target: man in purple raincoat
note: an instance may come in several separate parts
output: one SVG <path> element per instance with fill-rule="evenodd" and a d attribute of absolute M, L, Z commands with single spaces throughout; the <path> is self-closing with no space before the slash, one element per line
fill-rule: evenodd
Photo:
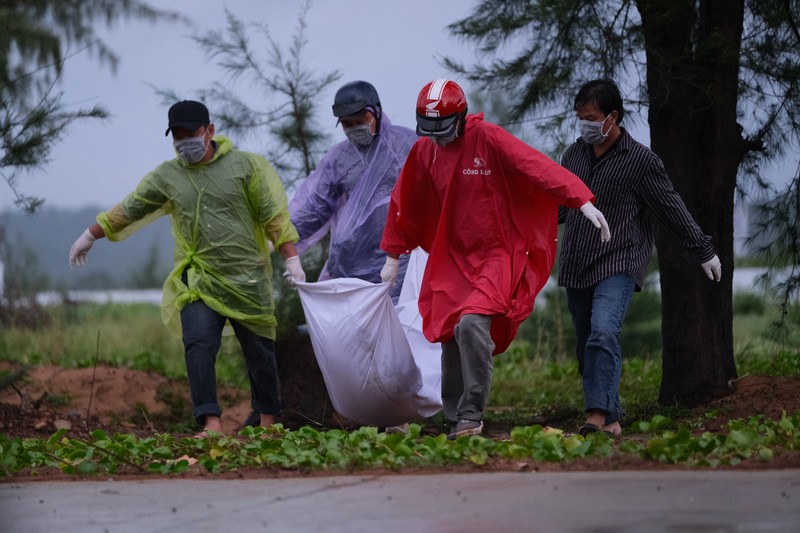
<path fill-rule="evenodd" d="M 289 204 L 291 219 L 301 238 L 295 247 L 301 255 L 330 231 L 329 255 L 318 280 L 341 278 L 357 278 L 376 283 L 381 283 L 380 272 L 386 261 L 386 253 L 379 248 L 389 205 L 390 195 L 407 156 L 417 137 L 413 130 L 392 124 L 383 113 L 376 88 L 366 81 L 353 81 L 342 86 L 335 95 L 333 112 L 348 139 L 333 146 L 324 156 L 314 171 L 302 183 Z M 395 284 L 389 291 L 393 301 L 397 303 L 405 271 L 407 256 Z"/>
<path fill-rule="evenodd" d="M 338 118 L 337 125 L 341 124 L 347 139 L 333 146 L 324 156 L 315 169 L 301 184 L 289 204 L 290 218 L 299 235 L 299 240 L 295 245 L 297 252 L 302 255 L 330 231 L 328 258 L 319 276 L 319 281 L 340 278 L 356 278 L 375 283 L 381 283 L 381 272 L 387 257 L 380 244 L 388 212 L 390 196 L 408 154 L 418 137 L 414 131 L 405 127 L 393 125 L 383 113 L 378 94 L 373 85 L 365 81 L 353 81 L 342 86 L 336 93 L 333 106 L 333 115 Z M 388 293 L 396 305 L 399 297 L 409 256 L 403 255 L 396 281 Z M 252 413 L 245 424 L 256 425 L 258 421 Z M 396 426 L 386 431 L 404 430 L 404 426 Z"/>

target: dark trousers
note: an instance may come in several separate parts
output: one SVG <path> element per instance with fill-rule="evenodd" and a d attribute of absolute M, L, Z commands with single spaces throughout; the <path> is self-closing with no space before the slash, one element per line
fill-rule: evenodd
<path fill-rule="evenodd" d="M 181 313 L 185 359 L 192 403 L 192 415 L 202 425 L 206 416 L 221 416 L 221 410 L 217 401 L 216 378 L 216 358 L 220 348 L 223 328 L 228 319 L 210 308 L 200 299 L 185 306 Z M 256 412 L 267 414 L 276 414 L 280 412 L 281 406 L 274 341 L 256 334 L 234 320 L 230 320 L 245 358 L 251 390 L 251 405 Z"/>
<path fill-rule="evenodd" d="M 481 421 L 487 406 L 492 384 L 493 361 L 492 354 L 495 346 L 490 335 L 491 316 L 472 314 L 462 316 L 455 328 L 453 339 L 442 344 L 442 384 L 441 391 L 445 416 L 452 424 L 461 420 Z"/>

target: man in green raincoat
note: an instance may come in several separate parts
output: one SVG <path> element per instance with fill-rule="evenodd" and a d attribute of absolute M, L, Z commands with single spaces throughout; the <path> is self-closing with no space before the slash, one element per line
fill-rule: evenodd
<path fill-rule="evenodd" d="M 281 407 L 274 343 L 276 332 L 269 242 L 283 255 L 288 275 L 295 281 L 305 281 L 305 275 L 295 249 L 298 233 L 290 221 L 285 191 L 273 167 L 262 156 L 237 150 L 226 136 L 216 135 L 205 104 L 184 100 L 173 105 L 168 112 L 167 135 L 171 132 L 178 157 L 162 163 L 143 178 L 134 191 L 119 204 L 97 216 L 96 223 L 85 230 L 72 246 L 69 255 L 70 267 L 85 266 L 87 254 L 96 239 L 106 237 L 112 241 L 122 240 L 146 224 L 165 214 L 170 214 L 175 242 L 175 266 L 163 286 L 162 317 L 168 329 L 183 340 L 194 418 L 205 428 L 198 436 L 206 436 L 208 431 L 221 432 L 221 410 L 217 401 L 215 364 L 224 325 L 229 322 L 237 336 L 246 360 L 254 410 L 259 413 L 261 426 L 270 426 Z"/>

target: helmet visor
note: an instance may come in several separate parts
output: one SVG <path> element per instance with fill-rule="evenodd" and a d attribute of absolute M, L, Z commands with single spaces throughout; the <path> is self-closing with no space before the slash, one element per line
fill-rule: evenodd
<path fill-rule="evenodd" d="M 417 127 L 416 125 L 416 132 L 418 136 L 439 137 L 447 137 L 452 136 L 456 128 L 460 114 L 456 114 L 445 117 L 426 117 L 418 113 L 416 116 Z"/>

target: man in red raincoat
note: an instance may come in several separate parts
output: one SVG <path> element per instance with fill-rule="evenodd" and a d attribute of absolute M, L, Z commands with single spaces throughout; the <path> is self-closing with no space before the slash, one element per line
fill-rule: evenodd
<path fill-rule="evenodd" d="M 451 425 L 450 438 L 481 433 L 492 380 L 492 356 L 507 350 L 521 323 L 532 313 L 534 299 L 549 277 L 555 257 L 559 206 L 578 209 L 600 230 L 602 242 L 611 239 L 605 217 L 592 205 L 594 195 L 578 177 L 496 125 L 484 121 L 482 114 L 467 115 L 467 103 L 463 90 L 453 80 L 437 79 L 425 85 L 417 98 L 417 134 L 421 136 L 411 150 L 392 193 L 381 248 L 389 254 L 381 274 L 383 282 L 392 282 L 396 276 L 400 256 L 420 247 L 430 254 L 418 298 L 424 333 L 429 342 L 442 342 L 442 397 L 445 415 Z"/>

